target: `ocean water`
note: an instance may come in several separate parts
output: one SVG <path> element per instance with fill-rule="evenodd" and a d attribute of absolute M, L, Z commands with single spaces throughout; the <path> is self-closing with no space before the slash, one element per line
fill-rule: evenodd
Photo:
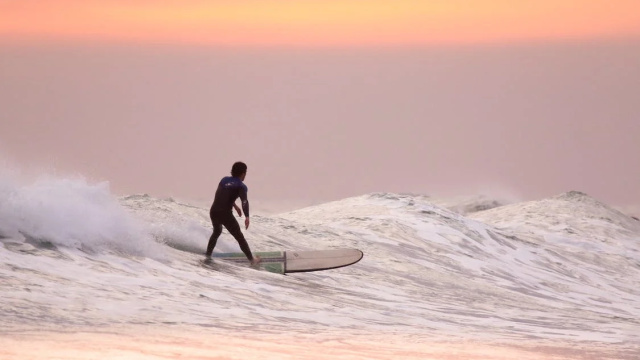
<path fill-rule="evenodd" d="M 0 359 L 523 359 L 640 359 L 640 221 L 582 193 L 570 192 L 535 201 L 506 204 L 487 198 L 434 199 L 424 195 L 373 193 L 279 214 L 255 214 L 246 236 L 254 251 L 356 248 L 364 252 L 363 260 L 349 267 L 319 272 L 280 275 L 223 262 L 204 267 L 202 259 L 211 231 L 207 208 L 145 195 L 113 196 L 107 183 L 89 183 L 81 178 L 44 178 L 27 185 L 3 178 L 0 186 Z M 239 251 L 237 244 L 225 230 L 215 251 Z"/>

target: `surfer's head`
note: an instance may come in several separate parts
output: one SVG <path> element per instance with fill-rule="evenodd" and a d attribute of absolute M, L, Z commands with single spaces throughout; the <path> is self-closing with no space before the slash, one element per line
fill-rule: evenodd
<path fill-rule="evenodd" d="M 245 163 L 241 162 L 237 162 L 235 163 L 234 163 L 231 170 L 231 174 L 232 176 L 240 178 L 246 175 L 247 170 L 247 166 Z"/>

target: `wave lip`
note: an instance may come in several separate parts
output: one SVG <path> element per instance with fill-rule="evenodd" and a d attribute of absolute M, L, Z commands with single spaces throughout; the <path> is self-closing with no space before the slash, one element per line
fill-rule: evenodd
<path fill-rule="evenodd" d="M 44 177 L 30 184 L 21 185 L 4 181 L 2 200 L 0 204 L 0 233 L 1 237 L 43 245 L 77 249 L 91 252 L 108 250 L 143 256 L 162 258 L 162 251 L 148 234 L 144 224 L 126 212 L 111 193 L 107 181 L 91 185 L 83 178 L 54 178 Z"/>
<path fill-rule="evenodd" d="M 582 192 L 576 191 L 571 191 L 550 198 L 508 205 L 472 214 L 470 217 L 501 228 L 509 228 L 519 232 L 534 231 L 549 233 L 561 234 L 572 237 L 602 241 L 611 241 L 615 239 L 628 239 L 640 237 L 640 222 L 608 205 Z"/>

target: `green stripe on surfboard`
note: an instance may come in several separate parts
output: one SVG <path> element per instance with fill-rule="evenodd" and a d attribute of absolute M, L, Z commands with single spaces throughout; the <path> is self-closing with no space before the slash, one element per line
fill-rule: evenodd
<path fill-rule="evenodd" d="M 252 254 L 260 256 L 262 260 L 258 267 L 267 271 L 275 273 L 284 274 L 285 270 L 285 252 L 277 251 L 270 252 L 255 252 Z M 245 253 L 212 253 L 212 258 L 239 263 L 248 263 Z"/>

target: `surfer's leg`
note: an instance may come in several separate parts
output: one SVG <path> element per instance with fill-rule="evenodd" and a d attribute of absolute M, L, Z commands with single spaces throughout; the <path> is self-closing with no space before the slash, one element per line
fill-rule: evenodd
<path fill-rule="evenodd" d="M 214 248 L 215 248 L 218 239 L 221 234 L 222 230 L 222 224 L 215 222 L 213 224 L 213 232 L 210 238 L 208 243 L 206 255 L 211 257 Z"/>
<path fill-rule="evenodd" d="M 230 212 L 230 215 L 224 219 L 224 225 L 232 236 L 233 236 L 240 246 L 241 249 L 246 256 L 250 261 L 253 261 L 253 256 L 251 252 L 250 248 L 243 234 L 237 221 Z"/>

